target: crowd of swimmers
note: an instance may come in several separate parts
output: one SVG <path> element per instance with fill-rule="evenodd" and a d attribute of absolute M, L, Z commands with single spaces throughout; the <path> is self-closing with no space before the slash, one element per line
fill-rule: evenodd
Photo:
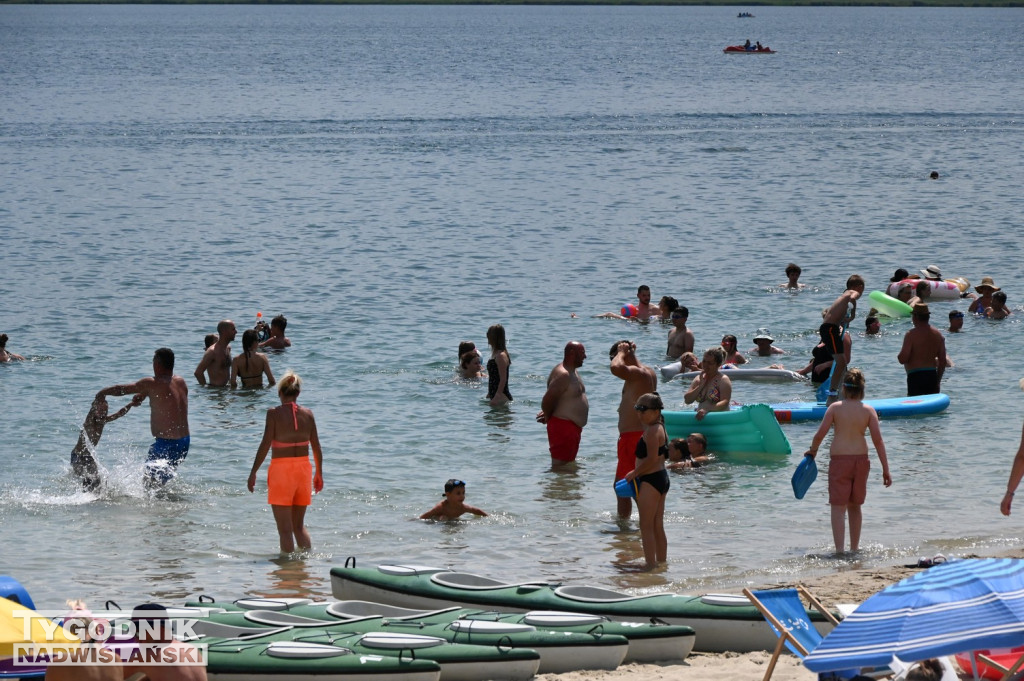
<path fill-rule="evenodd" d="M 254 492 L 257 473 L 269 453 L 268 502 L 272 507 L 283 552 L 312 546 L 303 519 L 313 493 L 323 489 L 322 454 L 312 411 L 297 404 L 302 379 L 289 371 L 278 384 L 262 348 L 282 349 L 292 346 L 285 334 L 287 320 L 281 315 L 242 332 L 242 354 L 232 358 L 230 347 L 238 332 L 233 322 L 224 319 L 204 341 L 205 351 L 193 374 L 200 385 L 252 388 L 277 385 L 281 405 L 270 410 L 246 486 Z M 875 411 L 862 403 L 865 381 L 862 371 L 849 369 L 852 341 L 849 329 L 866 286 L 863 279 L 856 274 L 848 278 L 845 289 L 822 313 L 819 343 L 811 350 L 811 361 L 797 372 L 827 387 L 827 413 L 807 455 L 813 456 L 826 432 L 833 427 L 832 456 L 842 458 L 844 465 L 830 467 L 830 502 L 833 506 L 833 531 L 837 552 L 844 551 L 843 519 L 849 516 L 851 549 L 859 548 L 860 516 L 867 476 L 865 429 L 870 433 L 883 468 L 883 483 L 891 484 Z M 698 432 L 670 442 L 661 417 L 663 407 L 655 371 L 637 360 L 635 342 L 619 339 L 609 349 L 610 372 L 624 383 L 618 409 L 617 480 L 638 480 L 636 497 L 646 569 L 665 563 L 664 500 L 670 485 L 666 470 L 700 467 L 707 462 L 706 441 Z M 154 440 L 147 456 L 144 481 L 148 488 L 161 487 L 174 477 L 189 448 L 187 385 L 174 371 L 174 353 L 166 347 L 153 353 L 154 376 L 106 388 L 96 394 L 71 457 L 72 470 L 88 491 L 102 484 L 94 453 L 105 426 L 149 399 Z M 694 334 L 687 326 L 689 310 L 669 295 L 653 305 L 649 286 L 638 287 L 636 304 L 598 317 L 670 324 L 665 356 L 680 361 L 682 370 L 696 372 L 683 396 L 701 421 L 710 413 L 729 410 L 733 388 L 727 370 L 747 362 L 734 335 L 728 334 L 698 357 L 694 352 Z M 566 343 L 562 361 L 551 370 L 536 420 L 546 427 L 553 466 L 574 462 L 589 415 L 589 400 L 578 370 L 588 355 L 581 342 Z M 897 270 L 892 279 L 902 295 L 912 287 L 918 299 L 911 298 L 913 327 L 906 334 L 897 360 L 906 368 L 908 395 L 938 394 L 944 369 L 953 363 L 946 353 L 943 334 L 930 324 L 929 293 L 934 281 L 941 281 L 941 269 L 931 264 L 915 286 L 906 269 Z M 485 333 L 490 352 L 486 365 L 475 344 L 466 340 L 458 348 L 458 373 L 466 379 L 488 379 L 487 403 L 496 408 L 513 400 L 509 382 L 511 363 L 504 326 L 495 323 Z M 967 311 L 997 320 L 1010 314 L 1003 291 L 986 275 L 975 289 Z M 467 513 L 486 515 L 482 510 L 465 504 L 465 483 L 454 479 L 445 483 L 445 500 L 420 517 L 450 519 Z M 785 354 L 765 327 L 758 330 L 748 354 L 766 357 Z M 785 290 L 801 291 L 801 268 L 792 262 L 786 268 Z M 0 333 L 0 362 L 24 359 L 6 349 L 8 336 Z M 106 397 L 132 395 L 131 402 L 111 413 Z M 633 500 L 618 496 L 617 511 L 622 519 L 631 516 Z M 952 310 L 948 332 L 960 331 L 964 312 Z M 865 333 L 876 333 L 880 325 L 874 309 L 865 322 Z M 849 468 L 843 487 L 831 479 Z"/>
<path fill-rule="evenodd" d="M 822 322 L 810 362 L 797 372 L 822 385 L 828 409 L 806 455 L 813 458 L 829 430 L 834 431 L 830 448 L 829 491 L 834 545 L 840 555 L 846 551 L 846 524 L 848 520 L 850 550 L 858 551 L 868 475 L 868 445 L 864 433 L 869 433 L 881 465 L 883 486 L 892 484 L 876 410 L 863 402 L 866 378 L 862 370 L 851 368 L 852 340 L 850 329 L 866 286 L 862 276 L 849 276 L 844 290 L 822 313 Z M 619 435 L 615 480 L 637 480 L 636 497 L 646 568 L 652 569 L 665 562 L 664 500 L 671 484 L 664 471 L 706 463 L 705 442 L 694 436 L 669 442 L 661 416 L 663 407 L 654 370 L 637 361 L 635 342 L 620 340 L 609 351 L 611 373 L 624 382 L 618 411 Z M 731 408 L 732 386 L 727 369 L 747 363 L 733 334 L 724 335 L 719 345 L 708 348 L 700 359 L 693 351 L 694 335 L 686 325 L 690 311 L 671 296 L 664 296 L 653 306 L 650 288 L 644 285 L 637 289 L 637 303 L 595 317 L 671 324 L 665 356 L 680 361 L 682 371 L 697 371 L 684 394 L 684 402 L 696 409 L 696 419 Z M 579 342 L 567 343 L 562 363 L 552 369 L 537 421 L 546 425 L 553 466 L 575 460 L 589 408 L 585 388 L 577 372 L 587 354 Z M 921 271 L 920 298 L 912 306 L 912 328 L 906 333 L 897 359 L 906 369 L 908 396 L 939 393 L 944 369 L 953 363 L 947 355 L 943 333 L 930 324 L 930 310 L 926 301 L 934 281 L 941 280 L 941 270 L 934 264 Z M 476 345 L 465 341 L 459 348 L 459 374 L 465 378 L 489 378 L 488 401 L 493 405 L 511 400 L 511 393 L 495 401 L 499 386 L 507 390 L 509 365 L 504 328 L 497 325 L 487 331 L 492 354 L 485 374 Z M 1000 290 L 987 275 L 968 297 L 974 298 L 968 311 L 998 319 L 1010 313 L 998 307 Z M 766 328 L 759 328 L 749 354 L 766 357 L 784 354 Z M 803 289 L 800 267 L 793 262 L 786 266 L 787 281 L 781 287 L 794 292 Z M 865 322 L 865 334 L 876 334 L 882 326 L 874 309 Z M 618 496 L 618 514 L 625 519 L 632 514 L 632 499 Z M 964 312 L 952 310 L 949 331 L 956 333 L 962 328 Z M 905 269 L 896 270 L 893 282 L 911 278 Z M 1024 454 L 1015 485 L 1024 477 Z"/>

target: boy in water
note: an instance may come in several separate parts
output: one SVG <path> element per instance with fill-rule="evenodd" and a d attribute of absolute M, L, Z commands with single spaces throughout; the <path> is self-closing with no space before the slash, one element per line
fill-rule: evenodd
<path fill-rule="evenodd" d="M 798 290 L 805 287 L 805 284 L 799 283 L 799 278 L 802 272 L 801 268 L 794 263 L 789 263 L 785 269 L 785 273 L 787 277 L 787 282 L 782 285 L 784 288 L 792 290 Z"/>
<path fill-rule="evenodd" d="M 268 347 L 274 349 L 283 349 L 291 346 L 291 340 L 284 336 L 287 325 L 287 320 L 283 314 L 279 314 L 272 319 L 270 325 L 270 337 L 265 341 L 259 344 L 260 348 Z"/>
<path fill-rule="evenodd" d="M 851 552 L 858 552 L 862 523 L 861 507 L 866 499 L 867 481 L 870 466 L 864 432 L 869 432 L 882 468 L 883 485 L 888 488 L 892 483 L 884 443 L 881 435 L 878 417 L 874 408 L 863 403 L 865 379 L 860 369 L 849 369 L 843 384 L 843 399 L 830 404 L 805 456 L 815 457 L 819 446 L 830 429 L 835 429 L 830 448 L 830 459 L 828 475 L 829 503 L 831 507 L 831 525 L 837 555 L 845 552 L 845 519 L 849 515 Z"/>
<path fill-rule="evenodd" d="M 112 415 L 108 415 L 108 405 L 104 397 L 96 397 L 83 424 L 78 442 L 71 454 L 70 460 L 73 472 L 80 480 L 85 491 L 93 491 L 101 485 L 98 469 L 93 453 L 101 437 L 105 424 L 115 420 L 125 415 L 131 407 L 140 405 L 145 399 L 145 395 L 139 394 L 134 396 L 131 402 Z"/>
<path fill-rule="evenodd" d="M 855 318 L 857 301 L 864 292 L 865 284 L 863 278 L 855 274 L 848 278 L 845 291 L 823 313 L 823 322 L 819 330 L 822 343 L 835 359 L 835 365 L 829 387 L 827 403 L 831 404 L 837 400 L 838 388 L 846 369 L 847 361 L 844 349 L 844 332 L 843 327 Z"/>
<path fill-rule="evenodd" d="M 444 494 L 445 500 L 440 502 L 429 511 L 421 515 L 419 519 L 452 520 L 468 512 L 478 516 L 486 517 L 488 514 L 481 509 L 465 504 L 466 488 L 466 482 L 455 479 L 449 479 L 444 486 Z"/>

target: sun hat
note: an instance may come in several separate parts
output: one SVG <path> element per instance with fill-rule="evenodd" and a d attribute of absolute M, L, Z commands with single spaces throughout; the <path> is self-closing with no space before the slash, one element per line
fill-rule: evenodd
<path fill-rule="evenodd" d="M 757 329 L 757 332 L 753 339 L 755 343 L 759 340 L 767 340 L 770 342 L 774 342 L 774 338 L 771 337 L 767 328 L 762 327 Z"/>
<path fill-rule="evenodd" d="M 980 293 L 982 288 L 991 288 L 994 292 L 1002 289 L 995 285 L 992 276 L 983 276 L 981 282 L 974 289 Z"/>
<path fill-rule="evenodd" d="M 937 265 L 929 265 L 926 269 L 920 270 L 923 275 L 927 278 L 932 279 L 942 279 L 941 270 Z"/>
<path fill-rule="evenodd" d="M 916 316 L 930 316 L 930 311 L 928 305 L 924 303 L 918 303 L 913 306 L 912 310 L 912 314 Z"/>

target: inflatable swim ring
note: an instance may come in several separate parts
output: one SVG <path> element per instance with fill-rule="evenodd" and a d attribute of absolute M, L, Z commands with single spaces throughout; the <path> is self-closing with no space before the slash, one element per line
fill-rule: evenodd
<path fill-rule="evenodd" d="M 879 314 L 893 318 L 909 317 L 912 313 L 912 308 L 904 302 L 897 299 L 880 291 L 872 291 L 869 295 L 871 307 L 875 308 Z"/>
<path fill-rule="evenodd" d="M 783 369 L 736 367 L 726 366 L 721 369 L 733 380 L 776 381 L 803 381 L 808 379 L 794 371 Z M 675 362 L 659 368 L 664 381 L 668 381 L 677 378 L 684 380 L 691 380 L 698 375 L 700 371 L 692 371 L 681 373 L 681 362 Z"/>
<path fill-rule="evenodd" d="M 899 282 L 894 282 L 889 285 L 886 290 L 887 294 L 895 298 L 901 285 L 908 284 L 915 286 L 922 281 L 927 281 L 931 289 L 931 297 L 938 300 L 953 299 L 959 299 L 965 291 L 970 287 L 969 281 L 961 277 L 951 279 L 939 280 L 905 279 Z"/>

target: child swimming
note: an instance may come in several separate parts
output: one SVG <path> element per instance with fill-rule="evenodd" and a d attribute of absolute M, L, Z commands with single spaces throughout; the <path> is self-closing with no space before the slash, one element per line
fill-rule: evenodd
<path fill-rule="evenodd" d="M 710 462 L 711 458 L 705 454 L 707 445 L 706 437 L 701 433 L 692 433 L 686 438 L 674 438 L 669 443 L 669 462 L 665 467 L 670 470 L 680 470 L 690 468 L 698 468 Z"/>
<path fill-rule="evenodd" d="M 440 502 L 429 511 L 418 517 L 422 519 L 449 520 L 457 518 L 466 513 L 471 513 L 485 518 L 488 514 L 482 510 L 464 503 L 466 492 L 466 484 L 463 480 L 450 479 L 444 483 L 444 500 Z"/>

